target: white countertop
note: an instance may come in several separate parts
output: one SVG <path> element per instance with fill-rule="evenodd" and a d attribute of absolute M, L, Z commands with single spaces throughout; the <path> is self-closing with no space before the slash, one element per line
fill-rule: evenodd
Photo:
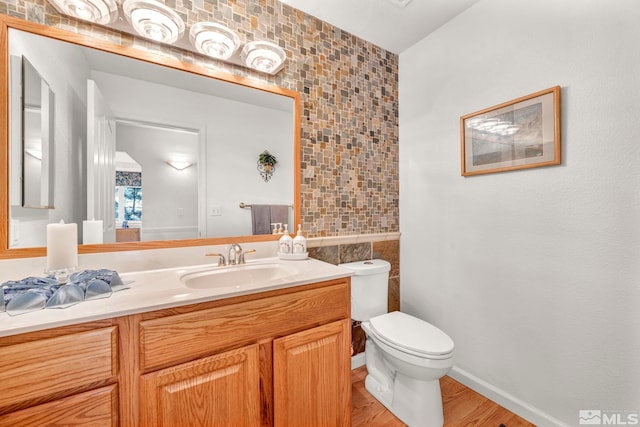
<path fill-rule="evenodd" d="M 108 298 L 85 301 L 67 308 L 55 308 L 39 310 L 14 316 L 0 311 L 0 337 L 115 317 L 221 299 L 236 296 L 348 277 L 352 275 L 352 271 L 314 259 L 298 260 L 281 260 L 277 258 L 265 258 L 248 261 L 245 266 L 255 266 L 278 263 L 286 272 L 286 276 L 265 281 L 250 281 L 240 285 L 203 289 L 192 289 L 186 286 L 181 279 L 188 274 L 200 272 L 204 270 L 240 269 L 244 266 L 218 267 L 214 264 L 144 271 L 120 274 L 124 283 L 131 282 L 129 289 L 115 292 Z"/>

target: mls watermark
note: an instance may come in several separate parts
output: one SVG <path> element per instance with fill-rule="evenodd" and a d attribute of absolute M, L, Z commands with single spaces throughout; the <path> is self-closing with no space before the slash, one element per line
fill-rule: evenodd
<path fill-rule="evenodd" d="M 579 410 L 579 425 L 600 425 L 627 426 L 640 425 L 640 411 L 628 410 Z"/>

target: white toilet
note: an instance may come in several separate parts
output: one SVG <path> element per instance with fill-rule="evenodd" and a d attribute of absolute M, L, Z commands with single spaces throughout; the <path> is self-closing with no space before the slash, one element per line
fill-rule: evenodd
<path fill-rule="evenodd" d="M 443 425 L 443 412 L 439 379 L 452 368 L 454 343 L 450 337 L 434 326 L 422 320 L 401 312 L 387 313 L 389 263 L 383 260 L 371 260 L 340 264 L 340 266 L 353 271 L 351 290 L 351 318 L 357 321 L 362 321 L 362 327 L 367 336 L 365 353 L 366 365 L 368 373 L 365 384 L 367 390 L 396 416 L 411 427 L 435 427 Z"/>

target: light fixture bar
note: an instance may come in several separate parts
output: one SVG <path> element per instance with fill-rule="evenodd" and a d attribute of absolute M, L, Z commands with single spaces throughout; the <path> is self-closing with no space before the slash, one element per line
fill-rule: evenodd
<path fill-rule="evenodd" d="M 112 29 L 139 36 L 160 43 L 167 44 L 212 58 L 272 75 L 276 74 L 283 68 L 288 56 L 283 48 L 274 43 L 257 40 L 243 44 L 238 35 L 231 29 L 219 23 L 206 21 L 198 22 L 190 26 L 188 38 L 183 36 L 188 26 L 177 12 L 160 1 L 154 0 L 112 0 L 48 0 L 58 12 L 64 15 L 106 26 Z M 185 12 L 185 19 L 193 14 Z M 195 9 L 199 16 L 201 9 Z M 124 15 L 127 19 L 117 18 Z"/>

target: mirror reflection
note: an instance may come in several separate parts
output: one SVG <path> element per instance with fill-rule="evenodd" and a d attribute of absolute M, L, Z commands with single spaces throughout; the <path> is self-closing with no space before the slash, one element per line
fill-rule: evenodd
<path fill-rule="evenodd" d="M 21 137 L 16 136 L 15 146 L 20 140 L 23 145 L 20 151 L 22 172 L 21 176 L 22 184 L 20 189 L 22 206 L 29 208 L 53 208 L 53 197 L 52 158 L 50 154 L 53 131 L 53 92 L 35 67 L 23 56 L 13 56 L 9 59 L 16 72 L 12 82 L 12 90 L 20 99 L 21 123 L 15 123 L 21 128 L 15 133 Z"/>
<path fill-rule="evenodd" d="M 254 235 L 256 218 L 252 218 L 252 209 L 240 208 L 240 203 L 287 206 L 289 229 L 293 229 L 294 184 L 296 169 L 294 163 L 294 98 L 157 65 L 10 28 L 8 55 L 27 59 L 52 92 L 51 159 L 57 167 L 50 170 L 42 169 L 39 182 L 42 189 L 45 173 L 52 178 L 48 184 L 55 204 L 51 209 L 34 209 L 30 203 L 23 203 L 18 190 L 24 168 L 18 159 L 22 152 L 16 149 L 15 91 L 11 90 L 10 177 L 9 248 L 41 247 L 46 245 L 46 223 L 63 221 L 79 223 L 79 243 L 105 243 L 131 241 L 149 241 Z M 260 175 L 258 157 L 266 150 L 278 158 L 277 168 L 267 183 Z"/>

